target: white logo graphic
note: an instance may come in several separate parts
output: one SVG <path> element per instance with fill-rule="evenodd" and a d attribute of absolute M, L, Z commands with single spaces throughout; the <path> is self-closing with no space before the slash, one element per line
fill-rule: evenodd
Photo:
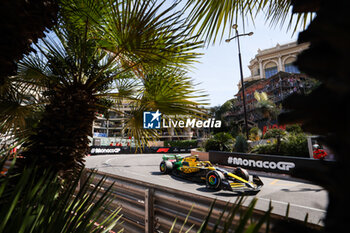
<path fill-rule="evenodd" d="M 160 129 L 161 127 L 161 122 L 162 122 L 162 127 L 163 128 L 220 128 L 221 126 L 221 121 L 219 120 L 215 120 L 215 118 L 210 118 L 207 120 L 202 120 L 194 118 L 189 118 L 185 120 L 174 120 L 170 118 L 163 117 L 163 121 L 162 121 L 161 120 L 161 114 L 158 109 L 155 113 L 150 111 L 143 112 L 143 128 L 146 129 Z"/>
<path fill-rule="evenodd" d="M 261 168 L 272 169 L 276 169 L 285 171 L 289 171 L 291 169 L 295 167 L 295 164 L 291 162 L 279 162 L 267 161 L 257 160 L 245 159 L 233 157 L 229 157 L 228 160 L 228 164 L 233 164 L 235 165 L 255 167 Z"/>
<path fill-rule="evenodd" d="M 113 154 L 118 153 L 122 150 L 119 148 L 92 148 L 91 150 L 91 154 Z"/>
<path fill-rule="evenodd" d="M 156 112 L 144 112 L 143 115 L 143 127 L 146 129 L 160 129 L 161 123 L 161 119 L 160 119 L 161 114 L 158 109 Z"/>

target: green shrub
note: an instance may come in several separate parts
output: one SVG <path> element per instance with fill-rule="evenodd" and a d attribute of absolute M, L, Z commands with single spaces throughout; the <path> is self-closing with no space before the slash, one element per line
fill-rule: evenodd
<path fill-rule="evenodd" d="M 275 155 L 276 153 L 276 144 L 274 143 L 270 143 L 272 144 L 264 144 L 258 145 L 252 148 L 252 151 L 251 149 L 250 153 L 263 154 L 270 154 Z"/>
<path fill-rule="evenodd" d="M 253 141 L 258 140 L 259 140 L 259 129 L 258 127 L 254 127 L 250 129 L 249 132 L 249 139 Z"/>
<path fill-rule="evenodd" d="M 220 151 L 220 145 L 218 141 L 212 138 L 213 139 L 208 139 L 205 143 L 204 147 L 206 152 L 209 152 L 210 150 L 215 151 Z"/>
<path fill-rule="evenodd" d="M 220 151 L 232 151 L 233 147 L 234 140 L 232 136 L 228 133 L 221 132 L 216 134 L 212 138 L 206 141 L 205 145 L 205 149 L 208 153 L 209 150 Z"/>
<path fill-rule="evenodd" d="M 300 134 L 292 134 L 288 136 L 286 141 L 282 141 L 280 150 L 281 154 L 283 154 L 298 157 L 309 157 L 309 155 L 307 139 L 306 135 L 302 133 L 298 133 Z"/>
<path fill-rule="evenodd" d="M 245 153 L 248 151 L 248 143 L 244 136 L 240 135 L 239 134 L 236 138 L 236 143 L 235 141 L 234 149 L 236 152 L 240 152 Z"/>
<path fill-rule="evenodd" d="M 231 134 L 223 132 L 219 132 L 221 133 L 218 133 L 214 135 L 214 139 L 215 139 L 223 143 L 230 141 L 234 140 L 233 139 L 233 136 L 232 138 Z"/>
<path fill-rule="evenodd" d="M 280 137 L 281 138 L 285 136 L 286 136 L 286 134 L 285 130 L 280 129 L 276 128 L 274 129 L 270 129 L 265 133 L 263 138 L 265 139 L 276 138 Z"/>
<path fill-rule="evenodd" d="M 192 147 L 194 147 L 192 148 L 197 147 L 197 140 L 179 140 L 175 141 L 165 141 L 164 144 L 165 146 L 178 147 L 187 148 Z"/>
<path fill-rule="evenodd" d="M 283 155 L 297 157 L 309 157 L 308 147 L 307 142 L 307 138 L 305 134 L 301 133 L 297 134 L 291 134 L 286 137 L 286 139 L 282 140 L 281 140 L 279 148 L 277 148 L 277 140 L 270 144 L 258 145 L 254 147 L 251 151 L 251 153 L 264 154 L 279 155 Z"/>
<path fill-rule="evenodd" d="M 296 134 L 303 133 L 303 131 L 300 125 L 296 124 L 292 124 L 294 125 L 288 125 L 286 126 L 286 130 L 288 133 L 292 133 Z"/>

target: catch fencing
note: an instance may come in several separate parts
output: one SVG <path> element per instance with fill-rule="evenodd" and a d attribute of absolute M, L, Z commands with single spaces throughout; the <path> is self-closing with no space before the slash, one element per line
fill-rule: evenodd
<path fill-rule="evenodd" d="M 110 206 L 110 213 L 121 206 L 121 210 L 123 225 L 116 227 L 115 231 L 124 228 L 124 232 L 144 232 L 148 233 L 157 232 L 169 232 L 173 225 L 173 232 L 179 232 L 181 228 L 184 233 L 193 225 L 191 232 L 196 232 L 200 227 L 207 215 L 214 199 L 196 194 L 191 193 L 154 184 L 102 172 L 96 172 L 91 181 L 92 188 L 104 176 L 106 176 L 106 181 L 99 192 L 101 193 L 114 183 L 111 191 L 113 200 Z M 212 230 L 224 209 L 229 209 L 235 204 L 219 200 L 216 200 L 208 225 L 208 230 Z M 283 217 L 275 214 L 271 214 L 269 223 L 271 227 L 277 221 L 283 219 Z M 254 210 L 251 221 L 254 221 L 266 213 L 260 210 Z M 242 214 L 247 210 L 247 207 L 242 207 L 239 213 Z M 240 220 L 240 214 L 233 219 L 234 223 Z M 318 225 L 308 224 L 314 228 L 321 228 Z M 228 218 L 228 213 L 224 213 L 223 219 Z M 262 232 L 265 232 L 266 225 L 263 225 Z M 86 175 L 92 170 L 87 170 Z M 188 215 L 187 223 L 184 222 Z M 219 227 L 223 228 L 223 222 Z"/>

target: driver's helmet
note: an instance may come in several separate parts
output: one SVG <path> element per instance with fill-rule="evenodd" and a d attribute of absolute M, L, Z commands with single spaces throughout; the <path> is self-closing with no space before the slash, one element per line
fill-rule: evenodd
<path fill-rule="evenodd" d="M 319 149 L 321 147 L 317 144 L 314 144 L 313 147 L 314 150 Z"/>

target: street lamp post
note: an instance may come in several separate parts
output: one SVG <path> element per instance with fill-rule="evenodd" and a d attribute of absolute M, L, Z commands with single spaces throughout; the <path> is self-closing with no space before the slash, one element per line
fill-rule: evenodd
<path fill-rule="evenodd" d="M 247 140 L 249 140 L 249 135 L 247 117 L 246 104 L 245 95 L 245 91 L 243 77 L 243 73 L 241 56 L 240 45 L 239 37 L 242 36 L 252 36 L 253 34 L 253 32 L 251 32 L 243 34 L 239 34 L 237 29 L 238 25 L 236 24 L 235 23 L 232 27 L 235 31 L 235 36 L 231 38 L 224 40 L 228 43 L 233 39 L 237 38 L 238 49 L 238 53 L 240 70 L 241 85 L 243 100 L 243 105 L 245 122 L 245 126 L 246 136 Z"/>

